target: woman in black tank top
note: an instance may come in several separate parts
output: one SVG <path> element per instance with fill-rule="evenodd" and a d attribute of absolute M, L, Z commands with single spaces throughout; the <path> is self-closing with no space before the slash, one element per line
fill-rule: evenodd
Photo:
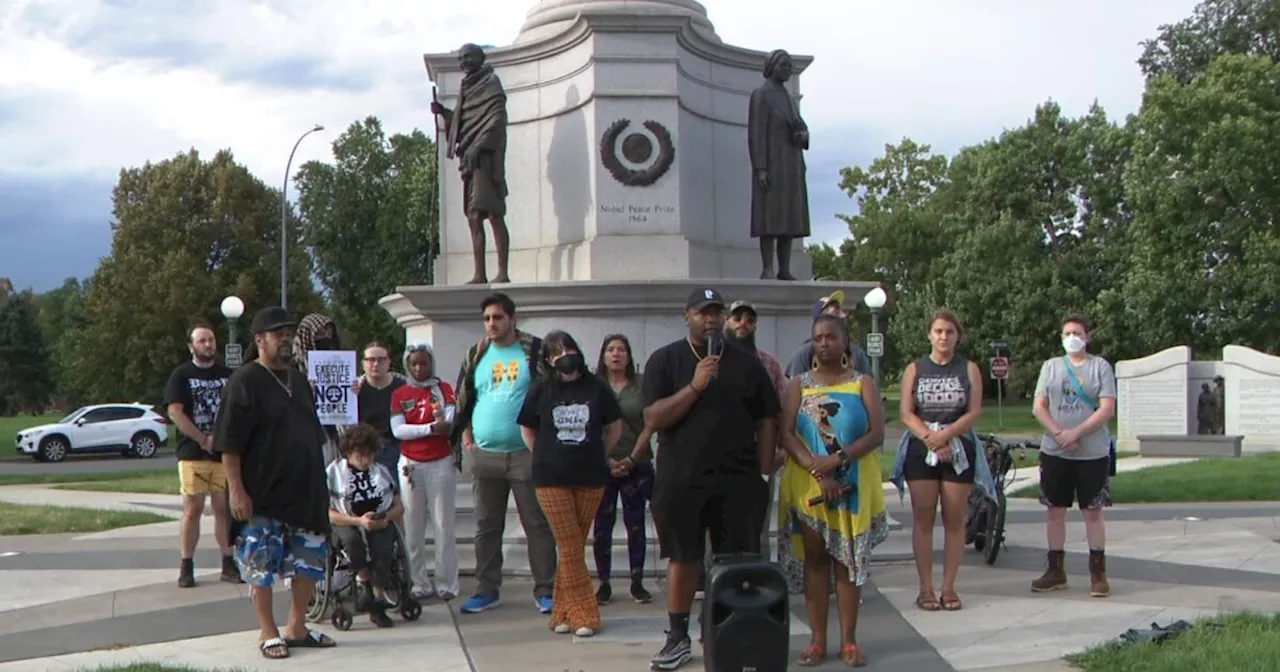
<path fill-rule="evenodd" d="M 955 353 L 963 331 L 955 314 L 946 309 L 935 312 L 927 326 L 932 353 L 908 366 L 903 376 L 900 420 L 910 433 L 902 474 L 907 482 L 911 498 L 913 522 L 912 543 L 919 581 L 919 595 L 915 604 L 922 610 L 959 610 L 962 605 L 954 587 L 965 548 L 964 518 L 978 460 L 974 443 L 968 436 L 980 415 L 983 389 L 981 373 L 977 365 Z M 945 537 L 943 582 L 940 603 L 933 589 L 933 530 L 940 499 Z"/>

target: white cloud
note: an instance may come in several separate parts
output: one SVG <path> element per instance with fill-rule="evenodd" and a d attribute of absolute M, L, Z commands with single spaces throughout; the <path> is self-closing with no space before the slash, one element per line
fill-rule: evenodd
<path fill-rule="evenodd" d="M 381 117 L 389 131 L 431 128 L 430 87 L 421 59 L 422 52 L 446 51 L 468 41 L 503 45 L 512 41 L 533 0 L 474 0 L 469 3 L 343 0 L 304 1 L 190 0 L 169 3 L 79 0 L 11 0 L 0 11 L 0 140 L 9 170 L 111 176 L 122 167 L 163 159 L 192 146 L 207 154 L 227 146 L 270 185 L 279 183 L 288 153 L 298 135 L 317 122 L 328 128 L 302 145 L 294 162 L 327 158 L 329 141 L 349 123 L 370 114 Z M 1036 104 L 1053 97 L 1071 114 L 1081 114 L 1096 97 L 1114 116 L 1137 110 L 1141 91 L 1137 42 L 1190 12 L 1195 0 L 1078 0 L 1071 2 L 1008 0 L 790 0 L 702 0 L 724 41 L 761 50 L 783 48 L 817 57 L 802 81 L 806 114 L 825 153 L 839 151 L 854 160 L 878 154 L 882 145 L 909 135 L 945 151 L 989 137 L 1028 118 Z M 288 86 L 271 68 L 283 58 L 282 70 L 303 72 L 314 86 Z"/>

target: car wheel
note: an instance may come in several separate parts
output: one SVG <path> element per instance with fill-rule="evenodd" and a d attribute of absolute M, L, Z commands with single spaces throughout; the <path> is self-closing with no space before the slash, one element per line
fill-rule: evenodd
<path fill-rule="evenodd" d="M 41 442 L 39 452 L 42 461 L 49 462 L 59 462 L 65 459 L 68 453 L 70 448 L 66 439 L 60 436 L 45 437 Z"/>
<path fill-rule="evenodd" d="M 148 432 L 140 432 L 132 438 L 130 449 L 130 453 L 132 456 L 144 459 L 154 457 L 158 450 L 159 444 L 159 439 L 154 433 Z"/>

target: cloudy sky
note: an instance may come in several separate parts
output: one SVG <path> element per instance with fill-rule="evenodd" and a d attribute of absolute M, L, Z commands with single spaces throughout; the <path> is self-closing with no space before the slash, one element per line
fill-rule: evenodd
<path fill-rule="evenodd" d="M 318 122 L 330 129 L 305 141 L 294 163 L 327 158 L 328 144 L 350 121 L 376 114 L 391 133 L 430 127 L 430 91 L 420 54 L 451 50 L 466 41 L 503 46 L 513 39 L 535 0 L 478 0 L 460 3 L 383 0 L 0 0 L 0 275 L 42 292 L 67 276 L 89 276 L 110 245 L 110 191 L 120 168 L 164 159 L 192 147 L 207 155 L 226 147 L 270 185 L 280 183 L 290 148 L 300 133 Z M 908 135 L 946 153 L 1023 123 L 1038 103 L 1053 97 L 1075 116 L 1096 99 L 1114 116 L 1136 111 L 1141 97 L 1137 42 L 1190 13 L 1195 0 L 790 0 L 703 0 L 722 40 L 760 50 L 783 48 L 817 57 L 801 82 L 815 147 L 808 157 L 815 238 L 838 242 L 846 231 L 834 214 L 852 210 L 852 204 L 836 187 L 840 166 L 868 163 L 889 143 Z"/>

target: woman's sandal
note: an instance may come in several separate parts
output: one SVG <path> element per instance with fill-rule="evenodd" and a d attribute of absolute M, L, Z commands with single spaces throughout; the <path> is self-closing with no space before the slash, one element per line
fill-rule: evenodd
<path fill-rule="evenodd" d="M 848 667 L 862 667 L 867 665 L 867 661 L 856 644 L 847 644 L 841 647 L 841 659 Z"/>
<path fill-rule="evenodd" d="M 916 600 L 916 605 L 919 610 L 932 612 L 938 611 L 942 608 L 935 594 L 931 592 L 919 594 Z"/>
<path fill-rule="evenodd" d="M 953 593 L 943 592 L 941 604 L 942 609 L 946 611 L 958 611 L 962 609 L 962 603 L 957 594 Z"/>
<path fill-rule="evenodd" d="M 811 642 L 810 644 L 796 661 L 797 665 L 804 667 L 814 667 L 823 663 L 826 658 L 826 653 L 825 649 L 817 644 Z"/>
<path fill-rule="evenodd" d="M 281 659 L 288 658 L 290 654 L 289 646 L 283 638 L 279 637 L 274 637 L 260 642 L 259 647 L 262 656 L 267 659 Z"/>

